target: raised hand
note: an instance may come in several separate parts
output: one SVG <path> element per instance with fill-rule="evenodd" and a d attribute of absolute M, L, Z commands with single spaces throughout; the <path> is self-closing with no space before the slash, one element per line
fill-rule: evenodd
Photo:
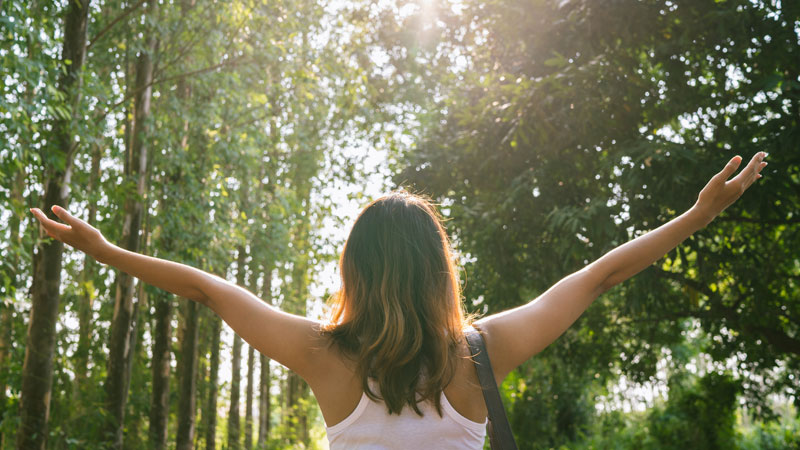
<path fill-rule="evenodd" d="M 757 179 L 762 178 L 760 173 L 768 163 L 763 161 L 768 154 L 764 152 L 757 152 L 746 167 L 736 176 L 729 180 L 741 164 L 742 158 L 738 155 L 732 158 L 724 168 L 709 181 L 699 194 L 698 199 L 693 209 L 699 212 L 705 220 L 705 225 L 710 222 L 725 209 L 737 200 Z"/>
<path fill-rule="evenodd" d="M 51 237 L 67 244 L 97 259 L 104 249 L 107 249 L 110 245 L 98 230 L 87 223 L 69 214 L 64 208 L 54 205 L 52 208 L 53 213 L 65 223 L 60 223 L 50 219 L 39 208 L 33 208 L 30 210 L 39 221 L 43 230 Z"/>

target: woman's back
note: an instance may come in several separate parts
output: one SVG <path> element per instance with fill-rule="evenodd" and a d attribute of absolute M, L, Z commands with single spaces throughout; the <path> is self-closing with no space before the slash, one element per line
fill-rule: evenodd
<path fill-rule="evenodd" d="M 415 416 L 422 420 L 431 420 L 434 425 L 429 431 L 435 429 L 440 417 L 430 401 L 419 404 L 424 416 L 419 416 L 409 408 L 404 408 L 400 415 L 388 413 L 387 407 L 382 403 L 370 399 L 364 400 L 365 396 L 360 378 L 356 373 L 352 359 L 345 356 L 327 341 L 327 336 L 319 335 L 320 343 L 314 357 L 318 365 L 317 376 L 310 377 L 308 381 L 321 408 L 327 427 L 336 431 L 346 428 L 341 426 L 355 421 L 360 406 L 370 414 L 382 410 L 383 426 L 395 423 L 399 430 L 416 421 Z M 457 362 L 452 380 L 444 389 L 442 396 L 442 418 L 447 417 L 465 427 L 465 432 L 472 433 L 484 426 L 487 412 L 473 363 L 468 357 L 468 350 L 465 344 L 459 347 Z M 378 392 L 378 385 L 372 379 L 369 384 L 373 391 Z M 397 442 L 398 448 L 407 448 L 401 442 Z M 366 400 L 370 404 L 370 408 L 366 407 Z M 427 436 L 433 440 L 438 436 Z"/>
<path fill-rule="evenodd" d="M 354 410 L 343 420 L 332 426 L 326 427 L 331 450 L 359 448 L 369 449 L 408 448 L 463 449 L 482 449 L 485 440 L 486 420 L 478 422 L 469 419 L 456 410 L 443 391 L 441 395 L 442 414 L 440 417 L 432 402 L 424 402 L 419 405 L 423 415 L 419 415 L 408 406 L 399 414 L 389 414 L 386 405 L 363 394 Z M 377 388 L 373 381 L 370 387 Z"/>

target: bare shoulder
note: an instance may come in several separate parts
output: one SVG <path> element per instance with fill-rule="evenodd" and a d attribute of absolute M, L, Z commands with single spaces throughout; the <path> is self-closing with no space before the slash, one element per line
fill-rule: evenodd
<path fill-rule="evenodd" d="M 321 326 L 316 328 L 315 343 L 312 347 L 309 369 L 303 377 L 308 383 L 315 395 L 327 425 L 332 426 L 344 420 L 357 407 L 363 392 L 361 383 L 356 374 L 354 359 L 344 354 L 334 342 L 330 335 L 323 332 Z"/>
<path fill-rule="evenodd" d="M 457 412 L 463 416 L 475 422 L 483 422 L 487 413 L 483 396 L 469 348 L 466 342 L 462 341 L 458 348 L 458 361 L 453 379 L 450 383 L 444 390 L 445 395 L 450 403 Z"/>

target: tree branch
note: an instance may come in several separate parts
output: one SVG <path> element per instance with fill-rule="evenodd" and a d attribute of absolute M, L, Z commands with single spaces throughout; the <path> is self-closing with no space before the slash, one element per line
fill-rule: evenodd
<path fill-rule="evenodd" d="M 680 274 L 655 268 L 657 275 L 686 285 L 708 297 L 710 302 L 710 311 L 684 311 L 670 317 L 669 313 L 666 318 L 675 318 L 683 316 L 693 316 L 699 318 L 723 318 L 729 321 L 734 326 L 745 332 L 762 337 L 778 352 L 800 355 L 800 339 L 795 338 L 776 328 L 754 324 L 749 320 L 743 320 L 735 306 L 727 306 L 723 304 L 721 296 L 699 282 L 686 278 Z M 741 298 L 736 301 L 737 305 L 743 302 Z"/>
<path fill-rule="evenodd" d="M 130 91 L 124 98 L 113 105 L 100 117 L 100 120 L 104 120 L 107 115 L 122 104 L 134 97 L 139 92 L 151 86 L 162 83 L 178 79 L 182 77 L 188 77 L 212 71 L 223 67 L 232 66 L 236 66 L 244 58 L 239 58 L 235 59 L 231 59 L 215 65 L 204 68 L 191 71 L 176 75 L 155 80 L 137 89 Z"/>
<path fill-rule="evenodd" d="M 125 11 L 114 19 L 105 27 L 97 33 L 87 46 L 87 51 L 107 33 L 112 28 L 120 21 L 143 5 L 147 0 L 139 0 L 138 2 L 130 7 Z"/>

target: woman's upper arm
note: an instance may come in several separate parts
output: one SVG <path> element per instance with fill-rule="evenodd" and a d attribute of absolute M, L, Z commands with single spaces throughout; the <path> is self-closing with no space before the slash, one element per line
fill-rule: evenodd
<path fill-rule="evenodd" d="M 289 314 L 269 305 L 245 289 L 218 278 L 208 283 L 203 289 L 206 295 L 206 304 L 216 313 L 241 337 L 257 350 L 268 357 L 282 364 L 297 373 L 306 380 L 315 372 L 313 364 L 320 361 L 319 352 L 325 350 L 320 333 L 320 323 L 305 317 Z"/>
<path fill-rule="evenodd" d="M 487 317 L 476 322 L 476 327 L 480 328 L 485 338 L 487 347 L 498 384 L 514 369 L 549 345 L 567 329 L 605 289 L 605 279 L 591 265 L 566 277 L 534 300 L 522 306 Z"/>

